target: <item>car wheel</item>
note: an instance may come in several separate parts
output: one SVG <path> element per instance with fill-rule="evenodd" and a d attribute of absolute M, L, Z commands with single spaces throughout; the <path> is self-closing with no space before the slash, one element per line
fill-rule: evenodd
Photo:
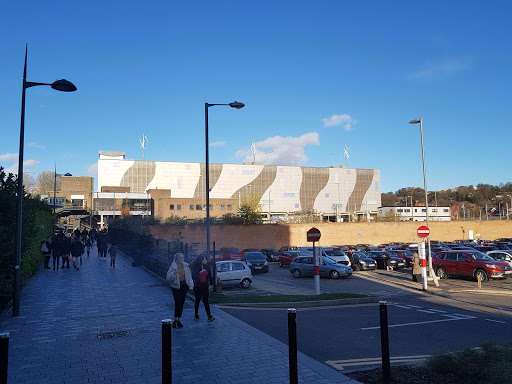
<path fill-rule="evenodd" d="M 247 278 L 244 278 L 241 282 L 242 289 L 243 288 L 247 289 L 249 288 L 251 284 L 251 280 Z"/>
<path fill-rule="evenodd" d="M 475 280 L 476 278 L 478 282 L 478 276 L 480 276 L 482 282 L 484 282 L 488 280 L 488 276 L 486 272 L 482 269 L 477 269 L 475 273 Z"/>
<path fill-rule="evenodd" d="M 441 279 L 443 279 L 447 278 L 447 274 L 445 269 L 442 267 L 438 267 L 436 271 L 437 276 Z"/>
<path fill-rule="evenodd" d="M 331 270 L 329 273 L 330 278 L 333 279 L 338 279 L 340 275 L 339 276 L 339 272 L 335 270 Z"/>
<path fill-rule="evenodd" d="M 298 269 L 294 269 L 292 272 L 293 277 L 298 278 L 300 278 L 302 275 L 301 271 Z"/>
<path fill-rule="evenodd" d="M 360 271 L 361 269 L 360 265 L 358 264 L 360 263 L 354 263 L 354 271 Z"/>

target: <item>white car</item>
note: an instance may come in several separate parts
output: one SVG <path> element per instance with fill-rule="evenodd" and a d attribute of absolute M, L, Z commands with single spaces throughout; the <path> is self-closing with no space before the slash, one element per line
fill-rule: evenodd
<path fill-rule="evenodd" d="M 217 275 L 221 282 L 223 286 L 235 286 L 240 285 L 241 287 L 246 289 L 249 288 L 252 282 L 252 275 L 251 271 L 249 267 L 245 262 L 239 261 L 229 260 L 231 261 L 222 261 L 216 262 L 217 270 Z"/>
<path fill-rule="evenodd" d="M 501 250 L 498 250 L 494 251 L 489 251 L 485 253 L 496 260 L 507 262 L 508 264 L 512 266 L 512 251 Z"/>
<path fill-rule="evenodd" d="M 350 259 L 346 255 L 341 248 L 337 247 L 331 247 L 333 246 L 328 247 L 322 246 L 324 247 L 316 247 L 314 251 L 319 252 L 322 257 L 328 257 L 337 263 L 340 264 L 351 267 Z M 301 256 L 313 256 L 313 247 L 309 246 L 310 247 L 301 247 L 299 251 Z"/>

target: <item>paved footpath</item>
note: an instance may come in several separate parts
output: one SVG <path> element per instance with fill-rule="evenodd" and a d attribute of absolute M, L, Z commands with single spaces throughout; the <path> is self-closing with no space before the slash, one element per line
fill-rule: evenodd
<path fill-rule="evenodd" d="M 79 272 L 71 268 L 62 270 L 41 269 L 28 283 L 21 293 L 20 317 L 13 318 L 9 315 L 4 317 L 0 327 L 0 332 L 10 332 L 8 383 L 70 383 L 74 384 L 89 383 L 161 383 L 161 320 L 171 318 L 174 306 L 171 291 L 165 281 L 140 267 L 132 267 L 130 259 L 118 254 L 116 269 L 109 268 L 109 258 L 101 259 L 93 246 L 90 257 L 85 256 Z M 216 321 L 208 323 L 202 306 L 200 310 L 201 321 L 193 319 L 193 301 L 187 301 L 182 318 L 184 328 L 172 330 L 173 383 L 209 383 L 213 384 L 264 383 L 288 383 L 288 346 L 238 320 L 217 308 L 212 309 Z M 299 353 L 299 383 L 357 383 L 333 369 Z M 287 321 L 285 310 L 282 321 Z"/>

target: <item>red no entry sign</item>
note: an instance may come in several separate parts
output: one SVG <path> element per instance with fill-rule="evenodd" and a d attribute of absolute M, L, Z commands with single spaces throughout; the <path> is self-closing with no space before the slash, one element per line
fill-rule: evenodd
<path fill-rule="evenodd" d="M 417 235 L 422 238 L 425 238 L 429 236 L 430 234 L 430 229 L 426 226 L 420 226 L 417 230 Z"/>
<path fill-rule="evenodd" d="M 314 228 L 314 227 L 307 231 L 307 241 L 310 242 L 315 242 L 319 240 L 321 236 L 321 235 L 320 231 L 316 228 Z"/>

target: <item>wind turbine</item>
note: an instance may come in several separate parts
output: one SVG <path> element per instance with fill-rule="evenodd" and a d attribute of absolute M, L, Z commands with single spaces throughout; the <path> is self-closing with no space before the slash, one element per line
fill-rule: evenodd
<path fill-rule="evenodd" d="M 344 155 L 346 159 L 346 164 L 348 169 L 348 165 L 349 153 L 350 147 L 345 146 L 344 151 Z"/>
<path fill-rule="evenodd" d="M 256 156 L 257 148 L 255 143 L 253 142 L 252 141 L 251 147 L 253 151 L 253 164 L 257 163 L 256 162 Z"/>

